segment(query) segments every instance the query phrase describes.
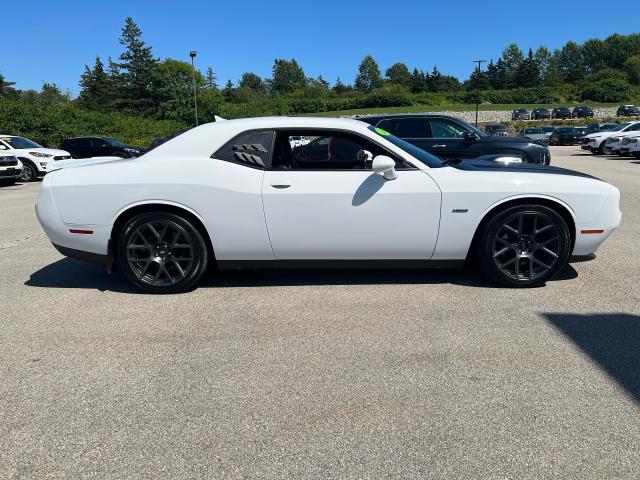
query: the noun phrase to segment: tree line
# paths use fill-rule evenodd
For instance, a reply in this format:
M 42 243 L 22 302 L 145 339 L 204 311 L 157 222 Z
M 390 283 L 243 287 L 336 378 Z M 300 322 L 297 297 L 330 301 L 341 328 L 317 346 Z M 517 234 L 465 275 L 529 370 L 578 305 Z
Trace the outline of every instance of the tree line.
M 581 44 L 570 41 L 561 48 L 550 52 L 544 45 L 525 53 L 514 43 L 507 46 L 498 60 L 491 60 L 482 71 L 471 70 L 469 78 L 463 81 L 440 72 L 435 66 L 429 71 L 409 67 L 404 63 L 394 63 L 383 72 L 371 54 L 364 57 L 352 82 L 345 82 L 338 77 L 332 84 L 321 75 L 315 78 L 307 76 L 296 59 L 275 59 L 270 78 L 263 78 L 252 72 L 244 72 L 236 82 L 229 80 L 221 87 L 211 66 L 204 72 L 194 71 L 201 121 L 211 121 L 216 114 L 227 118 L 258 115 L 307 113 L 359 108 L 458 103 L 473 103 L 477 100 L 476 87 L 480 86 L 480 101 L 495 103 L 545 103 L 587 100 L 605 102 L 620 102 L 640 97 L 640 34 L 621 35 L 614 34 L 604 39 L 590 39 Z M 109 58 L 105 62 L 98 56 L 93 65 L 85 67 L 80 79 L 80 94 L 74 99 L 51 82 L 43 84 L 41 91 L 20 91 L 0 74 L 0 98 L 34 101 L 49 105 L 69 104 L 88 112 L 117 112 L 189 126 L 193 124 L 193 75 L 191 63 L 175 59 L 158 59 L 143 39 L 141 30 L 129 16 L 125 22 L 119 42 L 123 51 L 116 60 Z

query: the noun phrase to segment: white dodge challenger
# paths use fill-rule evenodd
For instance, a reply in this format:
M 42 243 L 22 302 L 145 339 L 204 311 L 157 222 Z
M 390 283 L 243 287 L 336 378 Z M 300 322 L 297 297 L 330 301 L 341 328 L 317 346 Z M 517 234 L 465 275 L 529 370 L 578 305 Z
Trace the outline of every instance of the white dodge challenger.
M 509 160 L 442 160 L 378 128 L 356 120 L 290 117 L 276 117 L 221 121 L 191 129 L 138 158 L 66 166 L 44 177 L 36 208 L 38 219 L 52 243 L 64 255 L 103 263 L 109 272 L 116 265 L 134 285 L 153 293 L 181 292 L 194 286 L 212 264 L 221 269 L 242 268 L 343 267 L 451 267 L 472 259 L 491 280 L 507 286 L 540 286 L 559 272 L 572 256 L 592 256 L 600 244 L 618 227 L 621 218 L 618 189 L 599 179 L 570 170 Z M 291 137 L 306 137 L 310 142 L 291 148 Z

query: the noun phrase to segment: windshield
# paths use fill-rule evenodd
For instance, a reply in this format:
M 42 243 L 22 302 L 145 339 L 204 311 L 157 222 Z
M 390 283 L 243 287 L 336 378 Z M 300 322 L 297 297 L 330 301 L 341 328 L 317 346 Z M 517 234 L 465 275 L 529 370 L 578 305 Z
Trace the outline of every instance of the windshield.
M 578 133 L 577 129 L 572 127 L 561 127 L 563 128 L 558 128 L 557 131 L 559 133 Z
M 519 113 L 527 113 L 527 110 L 523 108 L 519 108 L 521 109 L 516 109 L 516 112 Z
M 403 140 L 380 128 L 369 125 L 368 129 L 387 140 L 421 162 L 430 167 L 435 168 L 443 166 L 443 161 L 437 157 Z
M 503 125 L 494 125 L 490 127 L 492 131 L 506 131 L 507 129 L 507 127 Z
M 126 146 L 124 143 L 116 139 L 109 137 L 103 137 L 103 140 L 109 144 L 109 145 L 118 147 L 122 147 Z
M 41 148 L 43 148 L 42 146 L 30 140 L 23 137 L 16 136 L 14 137 L 1 137 L 1 139 L 15 149 Z
M 631 122 L 625 122 L 621 124 L 620 124 L 615 128 L 614 128 L 609 131 L 621 131 L 633 123 Z
M 543 133 L 541 129 L 539 128 L 526 128 L 524 131 L 525 134 L 541 134 Z

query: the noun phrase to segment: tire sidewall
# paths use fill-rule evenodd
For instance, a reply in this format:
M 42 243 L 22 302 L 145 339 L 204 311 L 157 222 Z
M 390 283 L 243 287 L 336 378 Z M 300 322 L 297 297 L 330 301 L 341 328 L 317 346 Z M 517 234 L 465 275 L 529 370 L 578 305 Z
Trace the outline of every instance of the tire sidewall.
M 525 204 L 511 207 L 498 213 L 486 223 L 483 229 L 476 253 L 478 262 L 484 273 L 496 282 L 509 287 L 529 287 L 542 285 L 560 272 L 565 266 L 569 258 L 571 249 L 571 236 L 566 221 L 554 210 L 546 206 L 534 204 Z M 561 252 L 553 268 L 541 276 L 531 280 L 523 280 L 517 281 L 507 276 L 499 270 L 492 258 L 493 254 L 493 239 L 505 219 L 515 213 L 526 213 L 528 212 L 542 214 L 551 219 L 558 229 L 561 237 Z
M 188 290 L 200 280 L 207 268 L 208 262 L 208 253 L 206 244 L 200 232 L 192 223 L 180 216 L 165 212 L 150 212 L 137 215 L 128 221 L 121 230 L 118 236 L 117 262 L 120 268 L 129 281 L 142 290 L 153 293 L 180 293 Z M 194 246 L 194 264 L 190 272 L 178 283 L 168 286 L 155 286 L 144 283 L 134 273 L 128 263 L 126 255 L 126 248 L 129 237 L 140 225 L 153 220 L 170 220 L 181 226 L 192 239 Z

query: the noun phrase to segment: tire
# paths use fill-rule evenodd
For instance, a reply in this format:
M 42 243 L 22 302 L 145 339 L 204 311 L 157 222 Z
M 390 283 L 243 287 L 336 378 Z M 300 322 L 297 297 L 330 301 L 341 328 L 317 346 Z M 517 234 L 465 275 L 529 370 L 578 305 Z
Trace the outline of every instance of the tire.
M 531 287 L 540 286 L 552 278 L 565 267 L 570 254 L 571 238 L 567 223 L 556 211 L 543 205 L 530 204 L 515 206 L 497 213 L 484 224 L 476 245 L 474 256 L 483 274 L 496 283 L 509 287 Z
M 174 214 L 159 211 L 139 214 L 130 219 L 121 230 L 118 236 L 118 265 L 130 282 L 142 290 L 153 293 L 177 293 L 187 291 L 199 281 L 207 269 L 209 254 L 203 236 L 191 222 L 184 218 Z
M 23 161 L 23 169 L 22 174 L 20 177 L 20 181 L 24 182 L 24 183 L 36 181 L 37 179 L 37 170 L 33 164 L 29 162 Z

